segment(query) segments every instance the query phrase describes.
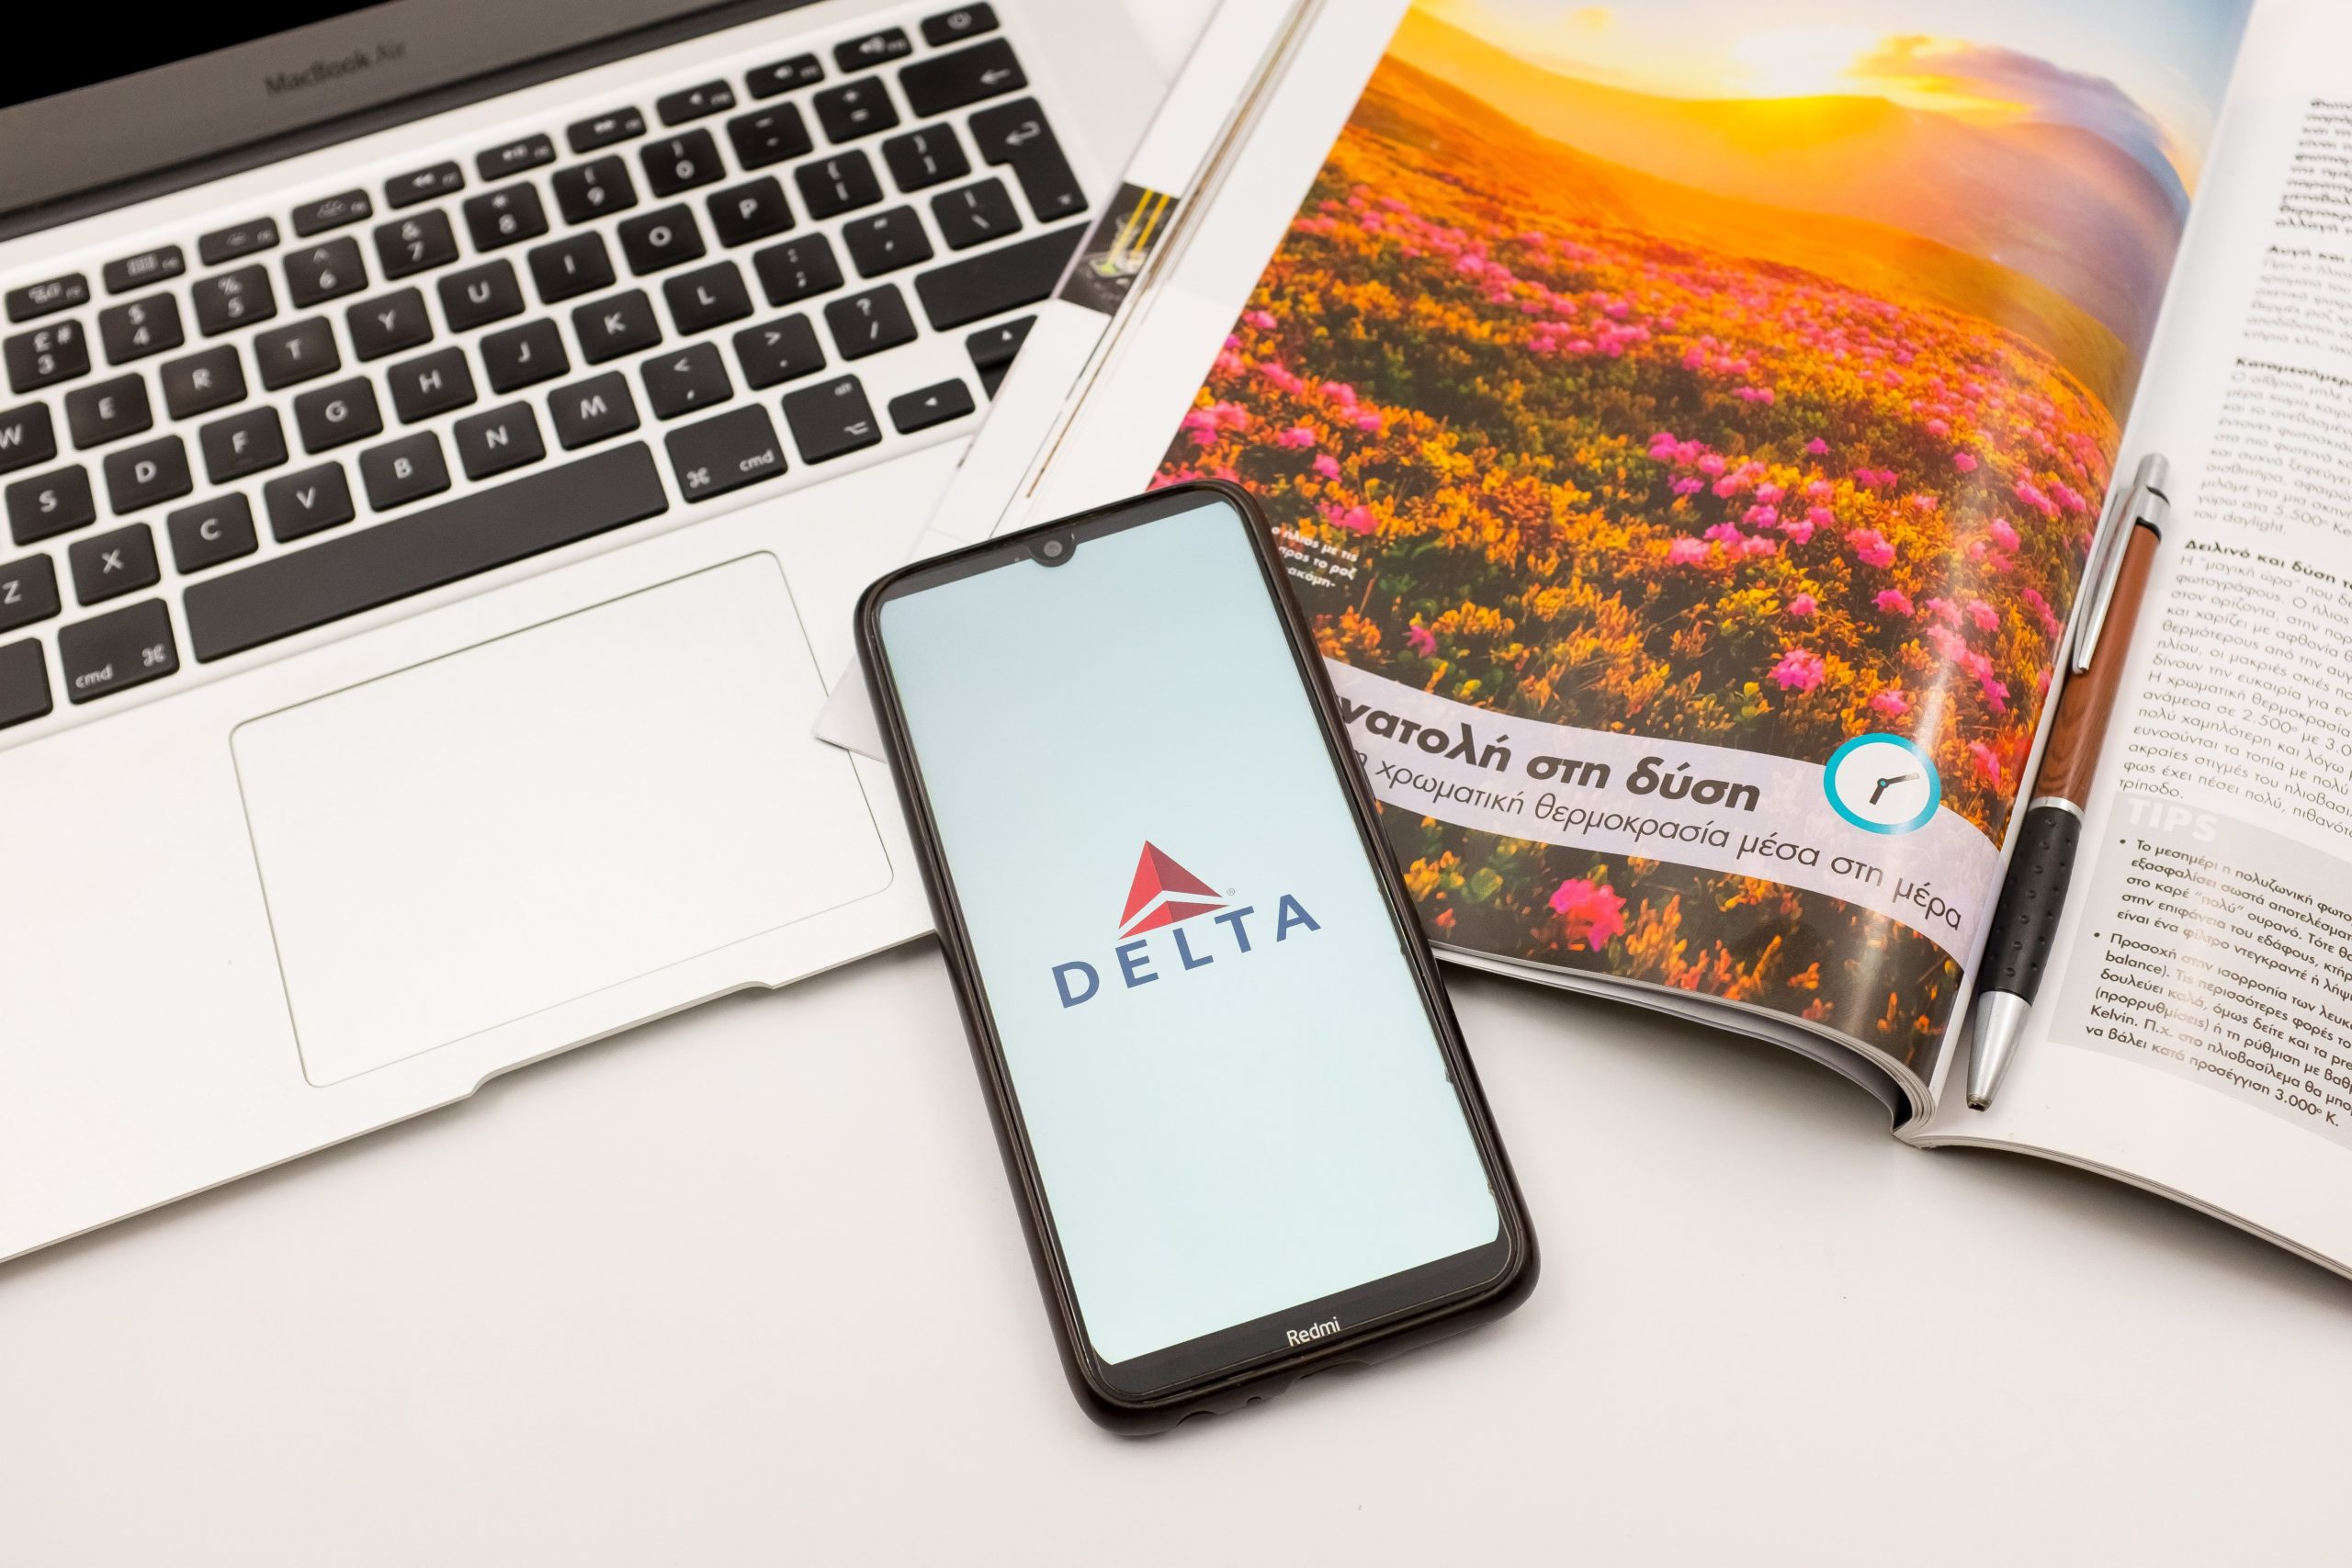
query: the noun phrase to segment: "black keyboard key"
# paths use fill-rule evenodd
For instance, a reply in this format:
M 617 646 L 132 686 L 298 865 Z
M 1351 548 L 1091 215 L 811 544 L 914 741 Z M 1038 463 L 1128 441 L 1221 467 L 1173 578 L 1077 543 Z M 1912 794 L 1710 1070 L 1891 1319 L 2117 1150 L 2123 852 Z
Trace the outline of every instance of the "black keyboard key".
M 179 276 L 187 271 L 185 254 L 178 245 L 164 245 L 106 264 L 103 269 L 103 277 L 108 292 L 119 294 Z
M 340 368 L 340 356 L 331 327 L 323 317 L 312 317 L 255 334 L 253 348 L 263 388 L 274 390 L 311 379 Z
M 88 373 L 91 367 L 86 335 L 80 322 L 70 319 L 16 334 L 6 341 L 5 356 L 11 389 L 20 395 Z
M 214 484 L 225 483 L 278 466 L 288 459 L 278 413 L 274 408 L 264 406 L 243 411 L 202 426 L 198 433 L 199 446 L 204 456 L 208 479 Z
M 843 279 L 828 241 L 822 234 L 814 234 L 762 250 L 752 259 L 769 304 L 782 306 L 841 288 Z
M 576 308 L 571 316 L 575 333 L 587 363 L 597 364 L 652 346 L 661 341 L 660 327 L 649 296 L 639 288 Z
M 170 435 L 108 454 L 103 464 L 111 507 L 118 515 L 125 515 L 187 493 L 193 488 L 184 444 L 177 435 Z
M 393 509 L 446 491 L 451 483 L 437 438 L 430 432 L 420 432 L 397 438 L 360 454 L 359 468 L 370 505 L 379 511 Z
M 674 326 L 682 335 L 692 335 L 749 316 L 753 309 L 739 271 L 733 263 L 724 262 L 669 279 L 662 288 Z
M 773 176 L 764 176 L 710 195 L 706 203 L 720 244 L 730 248 L 790 229 L 794 219 L 780 183 Z
M 332 463 L 277 478 L 265 485 L 263 494 L 273 535 L 279 542 L 288 542 L 350 522 L 356 514 L 345 473 L 340 465 Z
M 912 434 L 959 418 L 973 412 L 976 406 L 970 391 L 960 379 L 952 379 L 892 399 L 887 407 L 893 426 L 900 434 Z
M 918 216 L 910 207 L 902 207 L 843 224 L 842 239 L 861 276 L 869 278 L 932 259 L 933 252 Z
M 702 501 L 785 472 L 787 467 L 781 444 L 764 410 L 754 404 L 674 430 L 666 438 L 665 445 L 683 495 L 691 502 Z
M 0 412 L 0 473 L 43 463 L 55 456 L 57 449 L 51 416 L 46 404 L 34 403 Z M 101 389 L 85 389 L 82 393 L 68 394 L 69 423 L 75 423 L 77 445 L 85 446 L 96 444 L 80 440 L 79 423 L 72 419 L 75 398 Z M 124 378 L 139 389 L 138 404 L 143 419 L 136 428 L 145 428 L 146 401 L 143 389 L 135 377 Z M 121 382 L 106 384 L 119 389 Z
M 970 164 L 952 129 L 943 125 L 918 129 L 888 139 L 882 145 L 883 155 L 899 190 L 910 193 L 969 174 Z
M 170 513 L 165 521 L 175 569 L 181 575 L 189 575 L 254 553 L 258 544 L 249 502 L 243 495 L 232 492 Z
M 668 505 L 651 455 L 642 443 L 633 443 L 397 517 L 308 549 L 289 552 L 189 585 L 184 602 L 193 652 L 201 660 L 215 660 L 657 515 Z
M 382 430 L 381 415 L 372 385 L 365 379 L 354 378 L 300 394 L 294 401 L 295 423 L 307 453 L 318 454 L 377 434 Z
M 56 615 L 62 609 L 54 567 L 49 556 L 37 555 L 0 565 L 0 633 L 11 631 Z
M 716 143 L 707 130 L 696 130 L 651 142 L 640 150 L 639 158 L 650 188 L 657 197 L 665 197 L 699 186 L 718 181 L 725 172 Z
M 616 276 L 603 238 L 594 231 L 583 231 L 536 248 L 528 254 L 528 263 L 541 299 L 550 305 L 611 286 Z
M 433 335 L 432 323 L 421 289 L 412 287 L 356 305 L 345 311 L 346 331 L 357 358 L 365 363 L 427 343 Z
M 201 236 L 197 243 L 199 258 L 207 266 L 217 265 L 275 247 L 280 241 L 275 220 L 262 218 L 244 221 Z
M 134 374 L 75 389 L 65 397 L 67 422 L 76 447 L 86 450 L 149 429 L 153 422 L 144 381 Z M 0 469 L 41 461 L 55 451 L 47 409 L 37 405 L 0 416 Z M 40 454 L 14 460 L 18 450 L 10 445 L 14 421 L 28 414 L 38 416 L 38 433 L 25 432 L 20 442 L 25 450 L 39 445 Z
M 78 602 L 84 605 L 93 605 L 155 584 L 161 574 L 151 530 L 144 525 L 132 525 L 76 542 L 69 548 L 68 557 Z
M 716 80 L 663 96 L 655 101 L 657 114 L 664 127 L 673 127 L 734 107 L 737 101 L 731 87 L 725 80 Z
M 690 209 L 674 204 L 626 220 L 617 228 L 625 255 L 634 275 L 641 276 L 702 257 L 707 249 Z
M 862 78 L 820 91 L 811 102 L 820 123 L 831 141 L 839 144 L 896 127 L 899 118 L 880 78 Z
M 825 317 L 842 358 L 854 360 L 912 341 L 918 333 L 900 291 L 893 285 L 887 285 L 831 301 L 825 308 Z
M 159 376 L 165 409 L 175 419 L 189 419 L 242 400 L 247 394 L 247 385 L 234 345 L 221 344 L 166 363 L 160 367 Z
M 516 182 L 469 197 L 461 207 L 475 250 L 489 251 L 546 234 L 549 224 L 536 187 L 526 182 Z
M 737 333 L 732 340 L 746 383 L 753 389 L 763 389 L 821 370 L 827 363 L 812 324 L 805 316 L 796 315 Z
M 986 328 L 967 336 L 966 348 L 988 394 L 993 397 L 1036 319 L 1033 316 L 1025 316 Z
M 912 52 L 913 46 L 902 29 L 892 28 L 842 43 L 834 51 L 836 64 L 842 73 L 860 71 L 904 58 Z
M 290 299 L 297 308 L 306 308 L 367 288 L 368 276 L 356 238 L 345 237 L 288 253 L 282 262 Z
M 580 224 L 610 213 L 628 210 L 637 204 L 637 194 L 624 161 L 616 154 L 560 170 L 550 180 L 560 211 L 568 223 Z
M 567 129 L 567 141 L 573 153 L 583 154 L 645 134 L 646 123 L 641 112 L 632 107 L 624 107 L 575 122 Z
M 564 387 L 549 394 L 548 410 L 560 444 L 567 449 L 574 449 L 637 429 L 640 420 L 625 378 L 616 370 Z
M 177 302 L 170 294 L 157 294 L 108 308 L 98 312 L 98 332 L 109 363 L 119 366 L 178 346 L 185 339 Z
M 45 655 L 39 641 L 28 639 L 0 648 L 0 729 L 49 714 L 53 706 L 47 676 Z
M 704 342 L 646 360 L 639 368 L 650 405 L 658 419 L 672 419 L 724 402 L 733 393 L 718 348 Z
M 0 648 L 0 729 L 47 715 L 53 705 L 47 677 L 45 656 L 39 641 L 28 639 Z
M 307 237 L 365 220 L 375 215 L 372 202 L 366 191 L 356 189 L 298 205 L 291 215 L 291 225 L 297 237 Z
M 447 212 L 436 209 L 379 225 L 374 231 L 374 241 L 382 272 L 386 279 L 394 279 L 454 264 L 460 257 L 458 245 Z
M 801 54 L 773 64 L 753 69 L 746 74 L 747 87 L 754 99 L 764 99 L 797 88 L 814 85 L 823 79 L 822 65 L 813 54 Z
M 551 139 L 543 133 L 517 139 L 483 151 L 476 158 L 477 174 L 484 183 L 490 183 L 552 163 L 557 154 Z
M 463 188 L 464 177 L 458 164 L 451 160 L 387 180 L 385 187 L 386 204 L 393 209 L 400 209 L 425 200 L 453 194 Z
M 76 466 L 13 482 L 6 490 L 6 505 L 13 540 L 19 545 L 28 545 L 86 526 L 96 519 L 96 504 L 86 471 Z
M 851 152 L 797 167 L 794 175 L 805 206 L 815 219 L 826 219 L 880 201 L 884 196 L 869 161 L 862 152 Z
M 452 428 L 462 468 L 469 479 L 483 479 L 540 460 L 546 454 L 531 406 L 518 401 L 459 420 Z
M 967 124 L 985 164 L 1012 166 L 1035 213 L 1040 221 L 1050 221 L 1085 210 L 1085 197 L 1045 115 L 1034 99 L 1023 99 L 977 112 Z
M 999 26 L 998 17 L 989 4 L 976 4 L 964 6 L 924 19 L 920 26 L 925 41 L 934 47 L 943 47 L 992 31 Z
M 931 117 L 1025 87 L 1028 83 L 1010 43 L 1000 37 L 954 52 L 933 56 L 909 65 L 899 73 L 899 85 L 914 114 Z
M 191 304 L 199 331 L 206 337 L 272 319 L 277 311 L 274 290 L 266 268 L 257 264 L 198 279 L 190 287 Z
M 453 345 L 402 362 L 389 368 L 386 377 L 395 413 L 403 423 L 411 423 L 471 404 L 476 397 L 474 383 L 463 352 Z
M 931 204 L 935 222 L 950 249 L 961 250 L 1015 232 L 1021 225 L 1018 210 L 1001 180 L 990 178 L 933 197 Z
M 71 702 L 78 705 L 171 674 L 178 669 L 179 663 L 168 610 L 162 599 L 149 600 L 59 628 L 58 648 L 61 671 Z
M 520 313 L 526 306 L 521 288 L 509 262 L 501 259 L 441 277 L 436 286 L 446 321 L 452 331 L 464 332 Z
M 808 153 L 814 147 L 797 107 L 788 103 L 736 117 L 728 122 L 727 129 L 740 164 L 747 172 Z
M 487 378 L 493 392 L 503 394 L 526 388 L 567 373 L 571 367 L 558 328 L 552 321 L 536 320 L 484 336 L 480 345 Z
M 781 407 L 805 462 L 818 464 L 876 445 L 883 438 L 859 380 L 854 376 L 845 376 L 785 394 Z
M 1082 225 L 1072 225 L 918 275 L 914 287 L 933 327 L 943 331 L 1047 298 L 1080 239 Z
M 87 303 L 92 296 L 85 274 L 75 272 L 40 282 L 10 289 L 6 295 L 6 313 L 10 321 L 22 321 Z

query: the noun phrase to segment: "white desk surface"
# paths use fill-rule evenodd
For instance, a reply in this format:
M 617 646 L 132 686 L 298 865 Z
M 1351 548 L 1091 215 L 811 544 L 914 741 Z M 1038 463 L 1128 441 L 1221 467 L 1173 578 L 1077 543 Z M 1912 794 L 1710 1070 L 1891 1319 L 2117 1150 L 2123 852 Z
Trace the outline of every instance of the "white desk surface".
M 2114 1185 L 2024 1160 L 1905 1149 L 1860 1092 L 1792 1057 L 1637 1013 L 1466 976 L 1454 991 L 1546 1252 L 1542 1286 L 1513 1319 L 1381 1369 L 1319 1380 L 1271 1404 L 1138 1443 L 1099 1434 L 1065 1390 L 941 964 L 927 942 L 778 994 L 744 995 L 505 1078 L 462 1106 L 0 1269 L 0 1562 L 11 1564 L 463 1564 L 1611 1562 L 2342 1562 L 2348 1546 L 2335 1509 L 2352 1465 L 2352 1286 L 2216 1224 Z M 1181 49 L 1189 0 L 1149 18 L 1166 50 Z

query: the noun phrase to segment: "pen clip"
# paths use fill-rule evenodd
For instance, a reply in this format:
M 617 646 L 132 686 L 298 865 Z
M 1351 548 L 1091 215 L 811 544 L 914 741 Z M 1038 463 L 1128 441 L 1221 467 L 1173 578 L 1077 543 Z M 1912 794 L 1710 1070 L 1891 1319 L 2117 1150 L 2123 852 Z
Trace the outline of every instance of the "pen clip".
M 2160 536 L 2168 519 L 2168 463 L 2163 456 L 2151 453 L 2142 459 L 2131 487 L 2118 491 L 2103 525 L 2088 570 L 2091 581 L 2090 593 L 2068 664 L 2068 673 L 2078 676 L 2087 673 L 2094 660 L 2132 536 L 2137 527 L 2144 525 Z

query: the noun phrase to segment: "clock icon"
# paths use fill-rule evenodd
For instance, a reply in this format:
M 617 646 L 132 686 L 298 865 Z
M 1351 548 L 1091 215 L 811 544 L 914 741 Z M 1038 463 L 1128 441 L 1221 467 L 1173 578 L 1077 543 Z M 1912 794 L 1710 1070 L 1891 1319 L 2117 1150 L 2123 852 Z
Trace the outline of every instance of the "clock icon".
M 1838 748 L 1824 769 L 1824 787 L 1829 802 L 1841 818 L 1853 826 L 1873 833 L 1897 835 L 1914 832 L 1933 819 L 1941 800 L 1940 778 L 1927 751 L 1909 738 L 1887 733 L 1871 733 L 1850 739 Z

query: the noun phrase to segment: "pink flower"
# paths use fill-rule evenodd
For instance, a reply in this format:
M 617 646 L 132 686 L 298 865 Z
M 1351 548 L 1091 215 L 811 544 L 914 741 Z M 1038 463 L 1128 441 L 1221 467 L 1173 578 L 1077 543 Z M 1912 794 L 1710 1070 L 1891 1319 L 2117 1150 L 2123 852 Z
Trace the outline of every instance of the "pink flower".
M 1327 380 L 1321 384 L 1321 389 L 1324 394 L 1346 405 L 1353 405 L 1357 400 L 1357 393 L 1351 384 Z
M 1784 691 L 1812 692 L 1822 683 L 1826 676 L 1826 663 L 1817 653 L 1800 648 L 1787 649 L 1770 673 Z
M 1998 615 L 1987 603 L 1980 599 L 1970 600 L 1966 609 L 1967 615 L 1979 631 L 1989 633 L 1996 631 L 2000 624 Z
M 1818 606 L 1815 596 L 1807 592 L 1793 597 L 1787 605 L 1787 613 L 1792 616 L 1803 618 L 1810 617 L 1816 614 Z
M 1708 453 L 1698 459 L 1697 466 L 1702 472 L 1713 477 L 1723 475 L 1727 466 L 1725 461 L 1719 454 Z
M 1699 539 L 1683 536 L 1674 540 L 1668 552 L 1668 560 L 1669 565 L 1689 565 L 1704 561 L 1709 554 L 1707 544 Z
M 2013 554 L 2020 548 L 2021 540 L 2015 527 L 2007 519 L 1996 519 L 1989 526 L 1988 532 L 1995 545 L 2004 552 Z
M 1815 527 L 1830 527 L 1835 525 L 1835 515 L 1829 508 L 1819 504 L 1809 508 L 1806 513 L 1807 520 Z
M 1414 652 L 1424 658 L 1431 657 L 1435 653 L 1437 643 L 1433 633 L 1417 620 L 1408 626 L 1406 636 L 1408 643 Z
M 1869 705 L 1879 714 L 1889 718 L 1899 718 L 1909 711 L 1909 702 L 1900 688 L 1887 688 L 1877 693 L 1870 699 Z
M 1973 473 L 1979 467 L 1978 459 L 1971 453 L 1962 451 L 1954 453 L 1951 460 L 1956 470 L 1962 474 Z
M 1890 567 L 1894 561 L 1896 553 L 1893 545 L 1876 529 L 1857 529 L 1848 534 L 1848 542 L 1853 548 L 1858 558 L 1867 565 L 1881 569 Z
M 1970 651 L 1957 634 L 1942 625 L 1930 625 L 1924 635 L 1939 658 L 1955 662 L 1964 661 Z
M 1960 623 L 1961 614 L 1960 608 L 1948 599 L 1940 597 L 1930 597 L 1924 603 L 1928 613 L 1950 626 L 1957 626 Z
M 1384 417 L 1376 412 L 1365 411 L 1358 413 L 1355 418 L 1355 423 L 1359 429 L 1371 433 L 1378 433 L 1384 428 Z
M 1808 454 L 1815 457 L 1826 456 L 1829 450 L 1828 444 L 1823 438 L 1815 437 L 1806 443 L 1804 449 Z
M 1988 784 L 1996 786 L 2002 782 L 2002 769 L 1999 756 L 1983 741 L 1972 741 L 1969 746 L 1970 754 L 1977 770 Z
M 1587 879 L 1565 880 L 1548 900 L 1549 907 L 1562 918 L 1570 944 L 1596 952 L 1624 931 L 1625 900 L 1609 885 Z
M 1915 606 L 1909 596 L 1901 590 L 1890 588 L 1880 592 L 1874 598 L 1875 606 L 1883 613 L 1898 615 L 1907 617 L 1915 614 Z
M 1335 480 L 1340 477 L 1340 467 L 1337 458 L 1329 453 L 1317 455 L 1312 465 L 1315 472 L 1326 479 Z
M 1323 504 L 1322 510 L 1325 520 L 1335 526 L 1362 535 L 1368 535 L 1376 530 L 1376 520 L 1367 508 L 1361 504 L 1344 508 L 1336 502 L 1328 502 Z
M 1781 531 L 1792 545 L 1801 546 L 1809 543 L 1815 530 L 1815 522 L 1807 519 L 1784 519 L 1779 525 Z
M 1675 479 L 1670 488 L 1673 493 L 1678 496 L 1686 496 L 1699 492 L 1706 488 L 1705 481 L 1693 476 Z
M 1246 313 L 1242 319 L 1245 324 L 1262 331 L 1272 331 L 1277 325 L 1276 319 L 1269 312 L 1263 310 L 1255 310 Z
M 1310 447 L 1317 444 L 1317 434 L 1312 428 L 1305 425 L 1295 425 L 1278 434 L 1275 438 L 1277 446 L 1292 449 Z
M 2049 636 L 2055 637 L 2061 629 L 2061 625 L 2044 596 L 2033 588 L 2026 588 L 2021 594 L 2022 599 Z

